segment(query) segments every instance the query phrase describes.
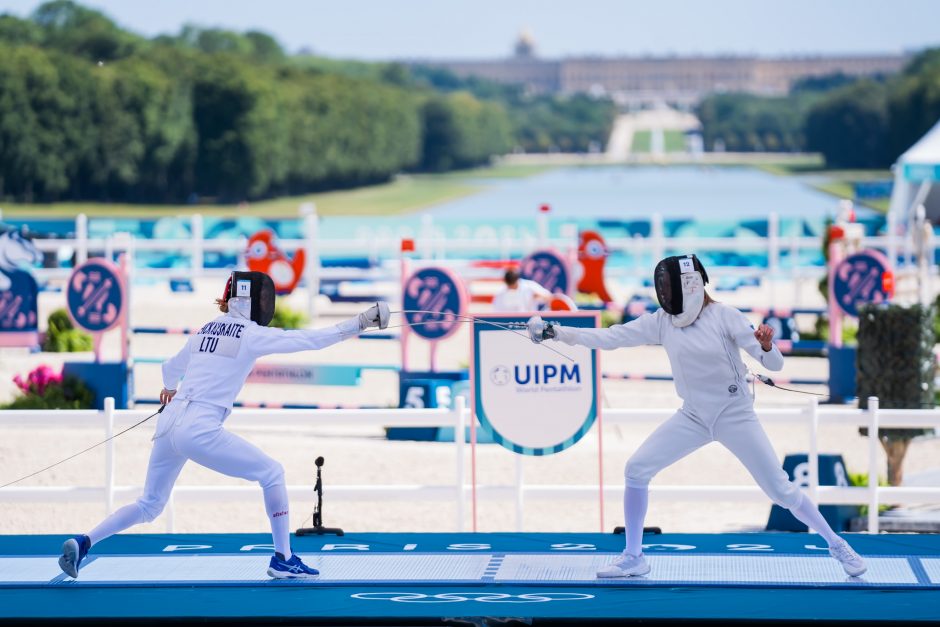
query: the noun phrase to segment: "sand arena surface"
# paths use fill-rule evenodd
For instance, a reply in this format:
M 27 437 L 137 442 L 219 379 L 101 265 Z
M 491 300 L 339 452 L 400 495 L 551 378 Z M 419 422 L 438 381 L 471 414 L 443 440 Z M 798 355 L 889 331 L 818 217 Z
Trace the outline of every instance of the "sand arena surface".
M 422 484 L 452 485 L 456 474 L 453 443 L 386 441 L 382 428 L 334 425 L 301 428 L 247 427 L 232 429 L 284 464 L 290 485 L 313 485 L 314 457 L 324 455 L 326 485 Z M 420 501 L 404 493 L 399 497 L 379 500 L 341 501 L 327 497 L 324 522 L 350 531 L 451 531 L 456 529 L 456 504 L 450 501 Z M 40 468 L 103 439 L 101 427 L 0 427 L 0 483 Z M 647 523 L 671 532 L 712 532 L 763 528 L 771 503 L 678 502 L 652 495 Z M 143 326 L 197 327 L 216 315 L 211 303 L 218 290 L 213 281 L 199 281 L 194 294 L 171 294 L 165 283 L 134 287 L 132 324 Z M 397 377 L 391 372 L 367 373 L 360 387 L 331 387 L 247 385 L 242 400 L 398 406 Z M 89 529 L 105 514 L 103 503 L 70 503 L 64 499 L 56 504 L 3 501 L 0 533 L 74 533 Z M 259 490 L 256 501 L 176 503 L 172 516 L 176 532 L 251 532 L 269 529 Z M 652 485 L 754 485 L 743 466 L 719 444 L 712 443 L 663 471 Z M 528 484 L 585 485 L 598 481 L 597 443 L 594 432 L 572 448 L 554 456 L 521 459 L 525 479 Z M 527 500 L 522 528 L 527 531 L 583 531 L 599 529 L 597 501 L 559 498 Z M 322 351 L 273 356 L 267 360 L 280 363 L 398 363 L 399 349 L 396 342 L 352 340 Z M 605 382 L 605 407 L 676 408 L 680 403 L 670 382 Z M 604 427 L 604 480 L 607 485 L 622 485 L 624 462 L 657 424 L 645 421 L 637 425 Z M 154 425 L 150 423 L 121 437 L 116 444 L 117 485 L 143 485 Z M 20 484 L 26 486 L 101 486 L 104 476 L 104 447 Z M 819 452 L 843 454 L 850 472 L 863 472 L 867 467 L 868 443 L 853 427 L 825 426 L 820 428 Z M 31 354 L 14 348 L 0 351 L 0 400 L 10 399 L 16 390 L 11 378 L 41 364 L 57 365 L 67 359 L 90 360 L 92 355 Z M 602 353 L 602 369 L 614 372 L 670 373 L 665 353 L 660 347 L 642 347 Z M 481 445 L 478 451 L 479 483 L 510 485 L 516 473 L 515 456 L 497 445 Z M 516 529 L 514 500 L 481 500 L 478 525 L 481 531 L 507 531 Z M 905 465 L 906 477 L 937 469 L 940 458 L 940 439 L 919 439 L 911 445 Z M 807 429 L 768 423 L 765 428 L 781 460 L 788 453 L 807 452 L 809 444 Z M 466 365 L 469 358 L 469 326 L 464 326 L 454 337 L 441 345 L 438 357 L 442 370 Z M 141 336 L 133 341 L 136 355 L 169 356 L 183 345 L 185 336 Z M 780 378 L 825 378 L 828 362 L 815 358 L 788 358 Z M 248 485 L 241 480 L 225 477 L 189 462 L 176 485 Z M 759 386 L 756 407 L 805 406 L 808 397 Z M 777 289 L 778 304 L 816 306 L 822 304 L 809 283 L 798 294 L 792 284 Z M 139 365 L 135 383 L 139 396 L 155 397 L 161 386 L 158 365 Z M 769 303 L 767 289 L 742 289 L 732 294 L 717 293 L 718 299 L 739 306 Z M 363 306 L 323 304 L 317 327 L 357 314 Z M 300 526 L 312 511 L 313 493 L 308 498 L 292 500 L 291 526 Z M 604 530 L 623 523 L 619 499 L 607 499 Z M 427 346 L 416 340 L 411 347 L 412 369 L 427 367 Z M 40 320 L 62 303 L 61 294 L 41 293 Z M 134 528 L 135 532 L 164 532 L 167 528 L 166 512 L 153 523 Z M 117 331 L 106 336 L 105 358 L 117 358 L 119 347 Z M 291 306 L 303 307 L 303 294 L 292 296 Z M 469 448 L 465 467 L 469 480 Z

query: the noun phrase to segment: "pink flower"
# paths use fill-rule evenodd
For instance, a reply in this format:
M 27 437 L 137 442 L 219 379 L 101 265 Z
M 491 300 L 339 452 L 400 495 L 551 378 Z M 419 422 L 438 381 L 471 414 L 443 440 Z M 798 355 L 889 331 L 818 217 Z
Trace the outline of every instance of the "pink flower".
M 62 382 L 62 371 L 56 372 L 50 367 L 46 365 L 40 365 L 28 374 L 25 382 L 20 375 L 16 375 L 13 379 L 14 382 L 24 394 L 34 393 L 42 396 L 49 385 L 60 385 Z

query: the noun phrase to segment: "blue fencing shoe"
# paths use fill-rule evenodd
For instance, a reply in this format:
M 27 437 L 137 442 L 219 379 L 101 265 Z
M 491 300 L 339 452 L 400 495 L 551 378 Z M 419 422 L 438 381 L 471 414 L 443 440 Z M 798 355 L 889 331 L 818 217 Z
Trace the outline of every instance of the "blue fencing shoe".
M 319 575 L 319 571 L 305 565 L 297 554 L 293 554 L 290 559 L 285 560 L 280 552 L 272 556 L 267 572 L 270 577 L 282 579 L 316 579 Z
M 90 538 L 85 535 L 78 535 L 66 541 L 62 547 L 62 554 L 59 559 L 58 563 L 63 572 L 73 578 L 77 579 L 79 566 L 88 553 L 91 546 Z

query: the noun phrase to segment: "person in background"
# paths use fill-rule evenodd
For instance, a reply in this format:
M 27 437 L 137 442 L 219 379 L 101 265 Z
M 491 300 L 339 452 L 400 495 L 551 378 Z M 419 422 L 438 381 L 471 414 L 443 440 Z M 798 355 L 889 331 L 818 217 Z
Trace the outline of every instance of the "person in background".
M 505 287 L 495 295 L 493 302 L 493 311 L 500 313 L 531 312 L 538 310 L 538 306 L 549 302 L 551 298 L 551 293 L 537 282 L 521 278 L 518 270 L 514 268 L 506 269 L 504 277 Z

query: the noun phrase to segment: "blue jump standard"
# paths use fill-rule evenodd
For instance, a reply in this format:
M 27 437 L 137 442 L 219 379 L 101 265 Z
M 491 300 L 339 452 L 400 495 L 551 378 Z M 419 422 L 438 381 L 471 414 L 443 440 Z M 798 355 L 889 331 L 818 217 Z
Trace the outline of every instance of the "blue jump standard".
M 849 540 L 868 562 L 869 570 L 862 578 L 847 578 L 814 534 L 757 533 L 705 535 L 679 534 L 646 535 L 644 548 L 653 571 L 645 578 L 595 580 L 594 571 L 621 551 L 624 536 L 607 534 L 362 534 L 294 537 L 293 549 L 323 574 L 317 581 L 270 580 L 265 572 L 271 550 L 269 534 L 119 535 L 98 544 L 83 564 L 77 582 L 60 573 L 56 561 L 64 536 L 0 536 L 0 619 L 55 621 L 66 619 L 119 622 L 138 619 L 318 623 L 386 621 L 439 623 L 442 617 L 516 617 L 538 622 L 561 620 L 739 620 L 940 622 L 940 535 L 852 535 Z

